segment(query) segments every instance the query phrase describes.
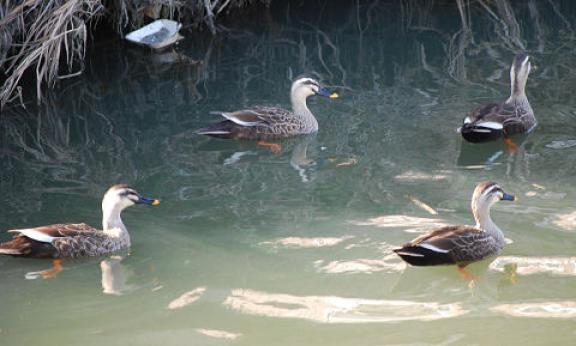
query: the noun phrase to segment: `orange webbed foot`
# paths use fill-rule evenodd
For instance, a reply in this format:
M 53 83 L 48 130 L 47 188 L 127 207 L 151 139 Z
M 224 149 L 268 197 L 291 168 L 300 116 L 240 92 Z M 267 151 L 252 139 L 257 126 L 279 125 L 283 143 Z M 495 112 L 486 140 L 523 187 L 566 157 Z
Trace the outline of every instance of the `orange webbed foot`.
M 56 277 L 56 275 L 62 271 L 62 267 L 61 260 L 59 259 L 54 259 L 53 262 L 53 267 L 47 270 L 41 272 L 43 279 L 50 279 Z
M 470 281 L 470 285 L 473 286 L 475 282 L 479 281 L 479 277 L 465 270 L 464 267 L 462 267 L 458 266 L 457 268 L 459 273 L 460 273 L 464 280 Z
M 26 279 L 32 280 L 41 277 L 44 279 L 48 279 L 55 278 L 62 270 L 62 268 L 61 259 L 54 259 L 53 262 L 53 267 L 49 269 L 41 271 L 35 272 L 30 272 L 25 275 Z
M 509 154 L 514 154 L 516 153 L 518 149 L 518 145 L 515 144 L 512 140 L 512 139 L 507 137 L 507 138 L 504 139 L 504 143 L 505 143 L 508 150 Z
M 276 154 L 281 152 L 282 148 L 281 144 L 276 143 L 272 143 L 264 141 L 259 141 L 258 140 L 257 145 L 269 148 L 273 153 L 277 153 Z

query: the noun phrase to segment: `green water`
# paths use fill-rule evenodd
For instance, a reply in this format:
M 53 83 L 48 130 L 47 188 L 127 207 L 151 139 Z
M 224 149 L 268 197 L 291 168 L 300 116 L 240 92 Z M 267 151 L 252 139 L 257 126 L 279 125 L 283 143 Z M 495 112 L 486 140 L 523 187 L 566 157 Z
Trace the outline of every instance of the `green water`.
M 568 345 L 576 341 L 576 257 L 576 190 L 574 176 L 576 149 L 574 78 L 576 9 L 570 1 L 510 3 L 503 1 L 489 3 L 490 12 L 476 3 L 466 10 L 467 26 L 463 26 L 457 8 L 449 3 L 363 3 L 337 7 L 328 3 L 271 7 L 270 12 L 246 14 L 245 18 L 223 23 L 228 31 L 216 37 L 185 32 L 176 63 L 114 39 L 98 39 L 87 55 L 86 70 L 81 77 L 63 82 L 46 96 L 42 105 L 7 109 L 0 120 L 0 230 L 63 222 L 86 222 L 99 227 L 101 196 L 111 184 L 125 181 L 145 195 L 162 199 L 160 207 L 132 207 L 122 215 L 132 237 L 131 252 L 112 257 L 64 261 L 64 270 L 53 280 L 26 280 L 26 273 L 47 269 L 50 261 L 0 257 L 0 344 L 5 345 L 424 345 Z M 489 179 L 499 182 L 506 191 L 518 195 L 519 202 L 495 205 L 492 216 L 510 241 L 500 257 L 468 267 L 480 280 L 471 288 L 452 267 L 408 269 L 390 250 L 439 223 L 473 223 L 468 204 L 476 182 Z M 311 73 L 342 96 L 338 100 L 310 99 L 309 104 L 321 127 L 317 136 L 287 140 L 278 155 L 253 143 L 217 140 L 194 135 L 193 130 L 218 120 L 209 111 L 234 109 L 256 104 L 289 106 L 288 95 L 291 79 L 303 72 Z M 538 67 L 529 77 L 527 93 L 539 121 L 537 130 L 520 140 L 518 152 L 510 154 L 502 143 L 465 145 L 456 131 L 465 113 L 481 103 L 508 97 L 508 69 L 515 51 L 527 50 Z M 518 265 L 515 281 L 502 267 L 510 261 Z M 509 8 L 514 17 L 502 16 Z

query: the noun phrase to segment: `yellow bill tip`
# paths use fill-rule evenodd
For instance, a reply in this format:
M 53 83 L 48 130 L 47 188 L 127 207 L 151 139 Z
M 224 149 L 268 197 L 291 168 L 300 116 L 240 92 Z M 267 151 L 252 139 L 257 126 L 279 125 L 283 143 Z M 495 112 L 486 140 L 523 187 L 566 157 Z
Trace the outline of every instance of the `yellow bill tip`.
M 338 98 L 339 96 L 338 94 L 334 92 L 335 93 L 332 93 L 329 97 L 329 98 L 334 99 Z
M 151 204 L 151 205 L 156 206 L 160 204 L 160 200 L 156 199 L 154 199 L 154 200 Z

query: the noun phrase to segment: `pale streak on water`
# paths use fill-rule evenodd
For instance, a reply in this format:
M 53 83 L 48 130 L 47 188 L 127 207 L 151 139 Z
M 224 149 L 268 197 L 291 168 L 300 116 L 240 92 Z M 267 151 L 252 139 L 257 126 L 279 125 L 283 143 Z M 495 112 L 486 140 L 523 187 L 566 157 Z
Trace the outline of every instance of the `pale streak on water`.
M 573 344 L 576 296 L 574 292 L 576 215 L 574 108 L 575 15 L 569 0 L 486 3 L 491 12 L 475 1 L 463 16 L 474 19 L 463 26 L 456 6 L 422 1 L 373 2 L 345 7 L 308 1 L 286 7 L 273 5 L 269 16 L 248 17 L 248 23 L 224 23 L 229 30 L 218 38 L 187 32 L 177 51 L 157 56 L 114 40 L 95 42 L 82 77 L 65 80 L 39 107 L 11 108 L 0 118 L 0 230 L 60 222 L 100 223 L 100 197 L 111 183 L 128 182 L 146 195 L 163 199 L 157 208 L 133 207 L 122 215 L 134 242 L 129 253 L 101 258 L 64 261 L 64 269 L 55 280 L 25 279 L 50 266 L 49 261 L 0 257 L 0 344 L 5 345 L 338 345 L 480 345 Z M 391 250 L 428 230 L 448 224 L 473 224 L 469 200 L 475 183 L 490 178 L 521 199 L 514 204 L 498 203 L 491 214 L 509 240 L 501 256 L 468 267 L 480 280 L 472 289 L 451 267 L 411 268 L 400 260 Z M 255 104 L 289 106 L 290 78 L 309 71 L 342 96 L 336 100 L 313 98 L 309 103 L 321 126 L 318 135 L 284 141 L 279 155 L 248 142 L 228 142 L 195 136 L 193 130 L 218 120 L 209 111 L 238 109 Z M 474 145 L 463 143 L 456 131 L 467 111 L 480 103 L 507 98 L 509 63 L 523 45 L 539 68 L 530 75 L 527 92 L 540 124 L 527 138 L 518 139 L 519 150 L 512 156 L 501 143 Z M 509 12 L 515 17 L 498 18 Z

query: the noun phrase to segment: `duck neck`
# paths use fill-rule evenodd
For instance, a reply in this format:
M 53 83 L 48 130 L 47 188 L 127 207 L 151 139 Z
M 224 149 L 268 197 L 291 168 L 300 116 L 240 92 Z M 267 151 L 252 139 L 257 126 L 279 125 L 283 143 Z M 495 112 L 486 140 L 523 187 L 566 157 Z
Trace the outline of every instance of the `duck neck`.
M 514 67 L 511 68 L 510 75 L 511 85 L 510 96 L 507 102 L 509 103 L 513 102 L 518 103 L 528 103 L 527 97 L 525 93 L 525 88 L 527 80 L 527 76 L 520 76 L 514 71 Z
M 318 123 L 312 112 L 308 109 L 306 100 L 308 96 L 303 94 L 297 93 L 292 93 L 291 98 L 292 108 L 295 115 L 301 118 L 305 124 L 305 127 L 311 130 L 310 132 L 316 132 L 318 129 Z
M 484 206 L 477 209 L 473 209 L 474 218 L 476 222 L 476 227 L 486 232 L 496 239 L 500 244 L 504 244 L 504 237 L 503 233 L 499 228 L 492 220 L 490 216 L 490 206 Z
M 118 238 L 119 241 L 123 242 L 125 246 L 130 246 L 130 238 L 127 230 L 121 219 L 121 209 L 116 207 L 107 208 L 104 205 L 102 209 L 103 213 L 103 218 L 102 222 L 103 226 L 103 232 L 112 238 Z

